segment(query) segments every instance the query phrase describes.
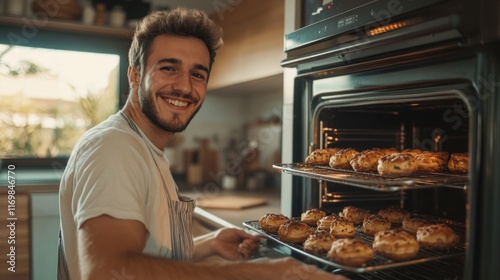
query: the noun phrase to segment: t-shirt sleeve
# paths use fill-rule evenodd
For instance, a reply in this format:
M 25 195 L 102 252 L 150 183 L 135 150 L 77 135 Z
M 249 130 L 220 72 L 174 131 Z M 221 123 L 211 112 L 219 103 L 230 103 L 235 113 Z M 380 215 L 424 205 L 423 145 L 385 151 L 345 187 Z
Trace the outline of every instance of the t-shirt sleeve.
M 148 149 L 140 143 L 138 139 L 129 134 L 118 131 L 109 131 L 97 136 L 90 137 L 85 144 L 81 145 L 75 162 L 74 193 L 72 205 L 77 229 L 87 220 L 105 214 L 120 219 L 137 220 L 146 225 L 146 213 L 147 195 L 150 182 L 147 165 Z

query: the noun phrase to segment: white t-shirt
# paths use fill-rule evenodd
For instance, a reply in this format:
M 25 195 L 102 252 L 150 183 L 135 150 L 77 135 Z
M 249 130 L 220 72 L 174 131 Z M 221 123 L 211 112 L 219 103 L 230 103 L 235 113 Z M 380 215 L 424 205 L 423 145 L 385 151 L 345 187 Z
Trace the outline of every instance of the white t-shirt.
M 167 199 L 164 186 L 164 179 L 171 200 L 178 200 L 176 185 L 169 170 L 169 162 L 162 151 L 152 144 L 145 136 L 141 137 L 133 130 L 121 115 L 118 113 L 111 116 L 105 121 L 86 132 L 73 149 L 61 181 L 59 193 L 61 220 L 61 230 L 66 258 L 71 279 L 79 279 L 80 274 L 77 247 L 77 229 L 87 220 L 104 214 L 121 219 L 137 220 L 144 224 L 148 232 L 147 242 L 143 253 L 168 258 L 172 256 L 171 232 Z M 163 178 L 158 171 L 163 170 Z

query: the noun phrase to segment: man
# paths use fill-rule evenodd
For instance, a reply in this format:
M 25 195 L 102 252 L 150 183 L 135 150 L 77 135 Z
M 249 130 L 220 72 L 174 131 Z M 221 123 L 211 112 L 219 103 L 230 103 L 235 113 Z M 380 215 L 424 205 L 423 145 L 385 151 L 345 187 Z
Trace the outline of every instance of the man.
M 330 274 L 287 258 L 259 263 L 255 262 L 230 262 L 216 265 L 196 262 L 212 255 L 217 255 L 230 260 L 247 260 L 257 246 L 258 238 L 238 229 L 224 229 L 193 240 L 191 233 L 191 218 L 195 205 L 194 201 L 179 194 L 169 170 L 169 163 L 163 150 L 174 134 L 183 131 L 200 108 L 205 98 L 206 88 L 216 51 L 222 45 L 221 30 L 201 11 L 180 8 L 167 12 L 155 12 L 146 17 L 137 27 L 129 53 L 128 79 L 130 86 L 129 97 L 123 109 L 86 133 L 77 143 L 68 162 L 60 187 L 61 241 L 59 278 L 64 279 L 63 275 L 69 275 L 70 279 L 234 279 L 242 278 L 261 279 L 281 279 L 288 274 L 299 273 L 319 279 L 332 277 Z

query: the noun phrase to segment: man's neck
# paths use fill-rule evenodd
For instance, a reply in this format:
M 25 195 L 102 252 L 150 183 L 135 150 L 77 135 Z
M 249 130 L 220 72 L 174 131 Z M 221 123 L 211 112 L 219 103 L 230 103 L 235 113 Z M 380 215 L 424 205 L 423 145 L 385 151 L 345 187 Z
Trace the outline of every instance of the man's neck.
M 158 127 L 138 108 L 129 102 L 127 101 L 122 111 L 125 115 L 133 121 L 155 146 L 162 150 L 166 147 L 171 138 L 175 135 L 175 133 L 167 132 Z

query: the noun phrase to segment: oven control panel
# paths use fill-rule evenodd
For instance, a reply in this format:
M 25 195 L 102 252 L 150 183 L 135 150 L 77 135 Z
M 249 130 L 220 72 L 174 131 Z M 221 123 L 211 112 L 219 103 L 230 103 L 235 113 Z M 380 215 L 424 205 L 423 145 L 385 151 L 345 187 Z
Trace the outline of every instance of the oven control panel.
M 383 27 L 394 23 L 393 18 L 416 10 L 425 7 L 441 2 L 446 0 L 421 0 L 417 1 L 413 0 L 334 0 L 332 1 L 323 1 L 323 5 L 316 8 L 306 4 L 304 8 L 304 27 L 285 35 L 285 51 L 289 51 L 345 33 L 350 32 L 355 32 L 364 37 L 371 30 Z

